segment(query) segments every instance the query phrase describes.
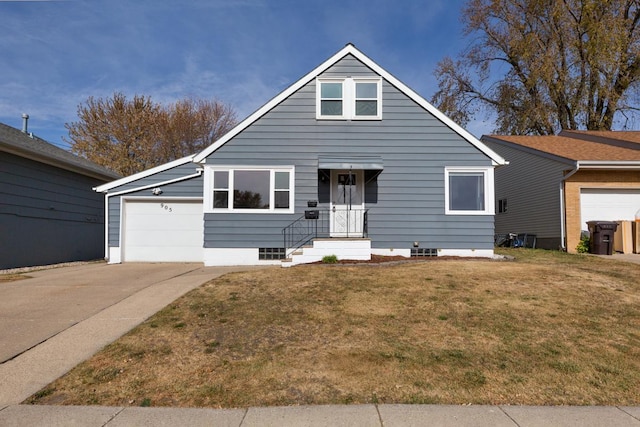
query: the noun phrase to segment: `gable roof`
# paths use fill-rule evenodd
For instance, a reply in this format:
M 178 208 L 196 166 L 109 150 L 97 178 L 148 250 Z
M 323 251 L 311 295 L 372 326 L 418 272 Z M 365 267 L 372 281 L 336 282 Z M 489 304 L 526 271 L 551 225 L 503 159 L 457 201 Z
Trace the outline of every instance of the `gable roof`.
M 382 68 L 361 52 L 352 44 L 347 44 L 345 47 L 293 84 L 286 89 L 244 120 L 213 144 L 195 156 L 193 161 L 197 163 L 205 162 L 206 158 L 283 101 L 321 74 L 347 55 L 353 56 L 407 96 L 491 159 L 495 165 L 503 165 L 508 163 L 503 158 L 445 115 L 415 92 Z
M 596 142 L 580 137 L 574 137 L 571 133 L 563 131 L 560 135 L 544 136 L 516 136 L 494 135 L 483 136 L 483 141 L 491 141 L 518 148 L 524 148 L 535 151 L 539 154 L 548 154 L 583 165 L 614 164 L 621 164 L 640 165 L 640 143 L 636 149 L 605 142 Z
M 66 170 L 105 181 L 108 181 L 120 177 L 118 174 L 106 168 L 81 157 L 77 156 L 50 143 L 42 139 L 23 132 L 10 126 L 0 123 L 0 150 L 9 153 L 41 163 L 48 164 Z

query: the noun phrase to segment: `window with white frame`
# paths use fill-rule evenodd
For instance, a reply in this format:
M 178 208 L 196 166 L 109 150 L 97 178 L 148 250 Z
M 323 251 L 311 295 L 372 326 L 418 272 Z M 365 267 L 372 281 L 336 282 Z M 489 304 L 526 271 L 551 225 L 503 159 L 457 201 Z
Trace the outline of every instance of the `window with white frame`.
M 343 102 L 344 85 L 344 81 L 337 81 L 332 80 L 328 81 L 319 81 L 319 91 L 318 96 L 319 98 L 318 113 L 320 117 L 333 118 L 342 118 L 344 115 L 344 100 Z
M 493 172 L 493 168 L 465 167 L 447 167 L 445 170 L 445 214 L 452 214 L 475 215 L 482 214 L 494 214 Z
M 382 113 L 382 82 L 381 78 L 366 77 L 350 78 L 317 78 L 317 119 L 352 120 L 380 120 Z
M 227 211 L 250 212 L 270 212 L 291 213 L 293 208 L 293 186 L 294 172 L 292 167 L 282 168 L 225 167 L 207 167 L 205 171 L 205 179 L 210 190 L 205 190 L 205 196 L 206 210 L 210 212 Z

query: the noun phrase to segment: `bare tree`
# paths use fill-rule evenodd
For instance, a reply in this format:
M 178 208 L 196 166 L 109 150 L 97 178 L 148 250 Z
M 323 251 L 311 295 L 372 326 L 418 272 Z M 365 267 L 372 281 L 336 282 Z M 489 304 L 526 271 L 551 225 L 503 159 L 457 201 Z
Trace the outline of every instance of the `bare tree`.
M 90 97 L 85 103 L 78 106 L 78 121 L 65 124 L 69 134 L 69 139 L 63 138 L 71 144 L 71 151 L 126 176 L 202 150 L 223 135 L 236 124 L 236 115 L 232 108 L 217 101 L 190 99 L 181 100 L 168 106 L 162 106 L 153 102 L 150 97 L 135 95 L 131 100 L 121 93 L 116 93 L 111 97 L 106 99 Z
M 611 130 L 616 114 L 637 111 L 631 102 L 637 93 L 640 79 L 640 0 L 470 0 L 462 11 L 466 34 L 474 41 L 456 60 L 447 57 L 440 62 L 436 71 L 440 88 L 431 101 L 454 119 L 465 125 L 479 111 L 494 113 L 497 118 L 497 132 L 516 134 L 552 134 L 562 129 Z
M 216 101 L 188 98 L 179 101 L 163 109 L 163 114 L 159 124 L 162 136 L 158 142 L 158 153 L 164 162 L 201 151 L 213 143 L 231 129 L 236 123 L 236 115 L 233 109 L 229 106 Z

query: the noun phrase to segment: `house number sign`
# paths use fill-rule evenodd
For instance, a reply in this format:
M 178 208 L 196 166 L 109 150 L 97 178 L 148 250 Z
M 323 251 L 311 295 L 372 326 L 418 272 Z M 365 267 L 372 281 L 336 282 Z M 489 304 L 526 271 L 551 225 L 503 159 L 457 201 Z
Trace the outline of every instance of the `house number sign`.
M 166 211 L 171 212 L 172 212 L 172 208 L 168 205 L 164 203 L 160 203 L 161 210 L 162 209 Z

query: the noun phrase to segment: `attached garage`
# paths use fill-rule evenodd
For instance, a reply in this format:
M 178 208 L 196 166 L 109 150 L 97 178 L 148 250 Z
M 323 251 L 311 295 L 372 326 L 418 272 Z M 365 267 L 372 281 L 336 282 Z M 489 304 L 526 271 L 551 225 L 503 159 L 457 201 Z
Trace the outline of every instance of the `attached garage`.
M 580 201 L 581 223 L 582 230 L 588 230 L 586 222 L 594 220 L 616 221 L 617 220 L 634 220 L 635 214 L 640 208 L 640 189 L 605 189 L 601 188 L 585 189 L 580 189 Z
M 122 231 L 122 261 L 137 262 L 203 262 L 203 205 L 201 199 L 148 199 L 124 199 L 122 215 L 123 220 Z

